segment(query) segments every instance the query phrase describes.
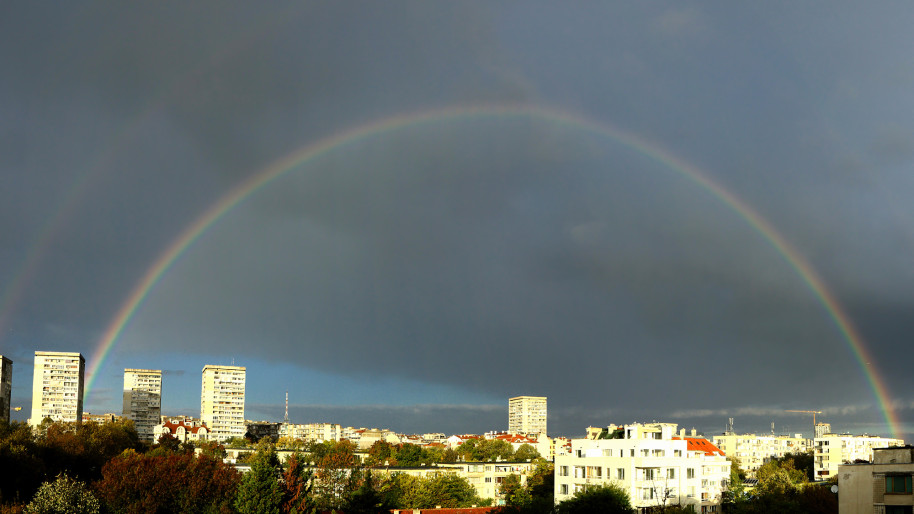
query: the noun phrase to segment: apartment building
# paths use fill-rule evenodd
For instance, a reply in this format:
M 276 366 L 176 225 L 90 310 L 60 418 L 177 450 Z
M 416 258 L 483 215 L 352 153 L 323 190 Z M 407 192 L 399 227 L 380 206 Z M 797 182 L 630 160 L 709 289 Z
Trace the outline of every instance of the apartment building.
M 755 474 L 761 466 L 773 458 L 782 458 L 788 453 L 803 453 L 812 448 L 811 439 L 802 438 L 802 434 L 796 434 L 792 437 L 788 436 L 725 433 L 725 434 L 713 436 L 712 442 L 728 456 L 737 460 L 740 467 L 747 472 L 748 478 L 755 478 Z
M 508 432 L 516 434 L 547 435 L 547 397 L 525 396 L 514 397 L 509 399 L 509 409 Z
M 572 454 L 565 456 L 557 455 L 555 459 L 555 499 L 557 504 L 589 486 L 614 483 L 629 494 L 633 506 L 641 512 L 672 505 L 693 506 L 699 513 L 719 512 L 722 493 L 726 490 L 731 465 L 722 451 L 706 439 L 696 436 L 694 430 L 689 437 L 683 430 L 676 436 L 676 424 L 664 423 L 652 423 L 611 427 L 604 439 L 572 439 Z
M 904 441 L 900 439 L 877 437 L 879 436 L 841 434 L 827 434 L 814 438 L 814 471 L 816 480 L 825 480 L 838 473 L 839 465 L 861 461 L 872 462 L 874 449 L 904 446 Z
M 12 381 L 12 360 L 4 356 L 0 355 L 0 421 L 10 421 L 10 412 Z
M 279 436 L 308 441 L 315 441 L 319 442 L 332 441 L 338 441 L 341 439 L 342 429 L 341 425 L 329 423 L 312 423 L 310 424 L 283 424 L 280 428 Z
M 133 420 L 136 430 L 140 439 L 149 442 L 154 442 L 154 429 L 160 423 L 161 413 L 162 370 L 132 369 L 125 369 L 124 374 L 123 404 L 122 417 Z
M 841 464 L 838 469 L 839 513 L 858 513 L 909 514 L 914 511 L 914 490 L 912 490 L 912 478 L 914 478 L 914 446 L 887 448 L 873 448 L 873 463 Z
M 32 410 L 29 422 L 33 427 L 38 427 L 45 418 L 50 418 L 55 421 L 74 422 L 81 421 L 83 412 L 84 376 L 85 360 L 80 353 L 66 352 L 53 352 L 35 351 L 35 357 L 33 379 Z
M 200 420 L 209 428 L 209 436 L 212 440 L 223 441 L 235 437 L 244 437 L 246 429 L 244 414 L 246 367 L 207 365 L 203 368 L 202 377 L 201 408 Z
M 522 485 L 526 484 L 527 475 L 536 467 L 536 463 L 526 462 L 458 462 L 456 463 L 438 463 L 431 466 L 412 468 L 391 467 L 371 470 L 378 475 L 406 474 L 417 477 L 430 478 L 439 475 L 455 475 L 466 479 L 474 488 L 478 496 L 483 499 L 492 498 L 496 505 L 504 505 L 505 501 L 499 492 L 502 482 L 510 475 L 518 475 Z

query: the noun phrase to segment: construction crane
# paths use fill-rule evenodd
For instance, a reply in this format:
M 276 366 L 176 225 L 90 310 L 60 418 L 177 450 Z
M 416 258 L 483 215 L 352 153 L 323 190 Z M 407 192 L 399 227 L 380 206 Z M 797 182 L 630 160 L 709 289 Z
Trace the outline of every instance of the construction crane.
M 807 410 L 785 410 L 785 412 L 788 412 L 813 414 L 813 434 L 815 437 L 816 419 L 816 414 L 821 414 L 822 412 L 823 411 Z

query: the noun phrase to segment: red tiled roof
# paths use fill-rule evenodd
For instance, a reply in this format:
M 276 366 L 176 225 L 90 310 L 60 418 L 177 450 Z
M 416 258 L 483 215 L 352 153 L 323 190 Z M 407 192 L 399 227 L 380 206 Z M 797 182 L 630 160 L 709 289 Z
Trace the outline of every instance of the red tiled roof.
M 714 455 L 725 456 L 724 452 L 715 445 L 706 439 L 702 438 L 684 437 L 686 438 L 674 437 L 671 439 L 678 440 L 686 439 L 687 443 L 687 451 L 695 451 L 702 452 L 706 455 L 712 456 Z

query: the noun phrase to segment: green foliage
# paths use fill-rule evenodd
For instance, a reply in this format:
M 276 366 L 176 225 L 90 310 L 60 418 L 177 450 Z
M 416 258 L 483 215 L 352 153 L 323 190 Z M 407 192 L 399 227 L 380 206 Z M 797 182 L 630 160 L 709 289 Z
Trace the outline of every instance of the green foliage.
M 357 486 L 359 472 L 357 459 L 355 455 L 355 446 L 347 440 L 337 442 L 329 441 L 322 443 L 314 443 L 309 445 L 310 457 L 317 465 L 316 476 L 316 483 L 314 489 L 315 502 L 318 508 L 327 510 L 332 509 L 340 509 L 345 506 L 346 499 L 354 490 Z
M 499 488 L 499 493 L 504 499 L 507 506 L 523 508 L 528 506 L 532 503 L 532 498 L 527 488 L 522 485 L 520 476 L 515 474 L 511 474 L 503 480 Z
M 510 460 L 514 458 L 514 453 L 512 445 L 506 441 L 495 439 L 470 439 L 465 442 L 457 449 L 457 453 L 464 461 L 473 462 L 484 462 L 500 460 Z
M 181 512 L 230 512 L 240 478 L 238 472 L 231 466 L 211 457 L 182 453 L 165 456 L 154 456 L 138 454 L 132 451 L 128 451 L 120 456 L 109 461 L 102 469 L 102 479 L 94 487 L 110 513 Z
M 251 443 L 243 437 L 233 437 L 224 442 L 224 446 L 227 448 L 239 449 L 242 448 L 247 448 L 251 447 Z
M 348 514 L 373 514 L 381 512 L 388 512 L 394 508 L 388 501 L 388 497 L 380 493 L 375 487 L 374 481 L 370 470 L 368 470 L 360 486 L 349 497 L 344 511 Z
M 613 484 L 602 486 L 589 487 L 585 490 L 576 492 L 573 497 L 566 500 L 556 506 L 556 514 L 584 514 L 600 512 L 606 514 L 632 514 L 636 511 L 632 507 L 628 493 L 623 489 Z
M 53 482 L 46 482 L 40 487 L 32 500 L 23 511 L 27 514 L 99 514 L 101 506 L 100 502 L 84 483 L 68 477 L 64 474 L 60 474 Z
M 520 446 L 514 453 L 512 460 L 519 461 L 531 461 L 538 458 L 541 458 L 541 456 L 537 450 L 532 445 L 524 443 Z
M 431 477 L 419 477 L 403 474 L 395 474 L 380 486 L 380 492 L 385 501 L 391 508 L 408 509 L 432 509 L 438 506 L 445 508 L 465 508 L 474 505 L 483 505 L 488 503 L 478 497 L 475 489 L 466 479 L 453 474 L 441 474 Z
M 237 511 L 242 514 L 279 514 L 281 505 L 283 501 L 283 492 L 279 482 L 280 468 L 277 456 L 274 448 L 269 439 L 265 438 L 257 445 L 256 450 L 250 460 L 251 470 L 243 475 L 241 482 L 237 490 L 234 505 Z

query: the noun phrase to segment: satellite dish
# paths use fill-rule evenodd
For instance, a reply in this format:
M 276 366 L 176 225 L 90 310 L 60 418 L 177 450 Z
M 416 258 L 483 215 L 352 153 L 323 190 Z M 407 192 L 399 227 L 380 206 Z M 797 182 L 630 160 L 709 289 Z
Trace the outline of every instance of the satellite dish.
M 832 485 L 830 490 L 831 490 L 832 493 L 837 493 L 838 491 L 838 486 L 836 485 Z

